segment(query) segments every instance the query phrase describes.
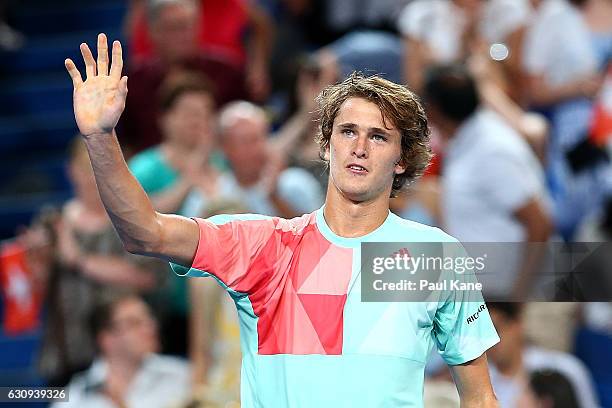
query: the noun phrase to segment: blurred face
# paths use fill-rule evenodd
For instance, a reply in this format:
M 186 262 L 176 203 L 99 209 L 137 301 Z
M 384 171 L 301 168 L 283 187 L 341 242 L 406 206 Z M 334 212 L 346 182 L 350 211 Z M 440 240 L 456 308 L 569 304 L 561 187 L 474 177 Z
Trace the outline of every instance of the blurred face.
M 495 365 L 501 368 L 510 366 L 522 348 L 522 326 L 520 322 L 509 318 L 504 314 L 494 309 L 490 309 L 490 313 L 492 320 L 500 338 L 500 342 L 488 351 L 487 354 Z
M 212 127 L 214 112 L 214 103 L 211 96 L 205 93 L 195 92 L 187 92 L 178 97 L 170 109 L 161 117 L 161 125 L 164 132 L 164 136 L 166 140 L 173 142 L 187 149 L 192 149 L 198 147 L 211 149 L 214 141 L 211 128 Z
M 266 163 L 267 155 L 267 147 L 268 125 L 265 119 L 256 116 L 248 117 L 238 118 L 226 128 L 222 137 L 223 143 L 223 150 L 233 170 L 239 179 L 250 179 L 257 180 Z
M 147 305 L 142 300 L 135 298 L 131 298 L 124 301 L 115 306 L 111 329 L 106 331 L 103 335 L 102 348 L 106 355 L 113 356 L 133 361 L 140 361 L 149 354 L 159 350 L 159 342 L 156 323 Z
M 195 6 L 187 4 L 172 4 L 162 7 L 156 19 L 151 25 L 151 35 L 157 54 L 163 59 L 167 61 L 177 61 L 194 55 L 197 49 L 197 10 Z
M 403 173 L 405 169 L 399 163 L 401 152 L 401 134 L 389 120 L 383 121 L 383 116 L 377 105 L 362 98 L 350 98 L 342 104 L 334 121 L 329 147 L 325 155 L 329 161 L 330 171 L 330 191 L 336 191 L 351 200 L 356 202 L 371 201 L 383 195 L 388 199 L 395 175 Z

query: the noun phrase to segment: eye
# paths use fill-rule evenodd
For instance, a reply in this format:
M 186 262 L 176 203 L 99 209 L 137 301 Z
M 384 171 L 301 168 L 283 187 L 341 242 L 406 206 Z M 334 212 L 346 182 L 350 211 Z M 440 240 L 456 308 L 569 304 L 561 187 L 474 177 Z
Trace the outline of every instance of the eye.
M 370 137 L 375 141 L 380 142 L 385 142 L 387 141 L 387 137 L 383 135 L 379 134 L 374 134 Z
M 352 136 L 356 133 L 351 129 L 347 128 L 345 128 L 341 130 L 341 133 L 348 136 Z

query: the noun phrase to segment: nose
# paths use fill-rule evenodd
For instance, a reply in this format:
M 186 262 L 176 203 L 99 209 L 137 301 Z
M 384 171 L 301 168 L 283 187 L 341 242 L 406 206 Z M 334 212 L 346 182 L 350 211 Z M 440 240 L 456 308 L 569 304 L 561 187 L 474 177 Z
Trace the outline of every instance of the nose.
M 368 157 L 367 142 L 367 137 L 362 136 L 358 136 L 360 137 L 355 138 L 355 143 L 353 147 L 353 151 L 352 154 L 356 156 L 358 158 L 365 159 Z

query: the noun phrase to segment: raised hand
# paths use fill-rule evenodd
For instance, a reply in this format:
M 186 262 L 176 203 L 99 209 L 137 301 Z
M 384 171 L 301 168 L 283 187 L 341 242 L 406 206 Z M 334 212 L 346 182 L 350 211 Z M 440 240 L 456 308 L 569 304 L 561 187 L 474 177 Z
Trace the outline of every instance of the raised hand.
M 86 70 L 86 80 L 83 81 L 80 73 L 71 59 L 65 59 L 65 65 L 73 83 L 73 99 L 75 118 L 81 134 L 86 137 L 97 134 L 106 134 L 112 132 L 115 127 L 124 108 L 127 94 L 127 77 L 121 75 L 123 65 L 121 44 L 118 40 L 113 42 L 111 67 L 109 73 L 109 64 L 108 47 L 106 35 L 102 33 L 98 35 L 97 49 L 98 53 L 96 62 L 87 44 L 81 43 L 80 49 L 84 59 Z

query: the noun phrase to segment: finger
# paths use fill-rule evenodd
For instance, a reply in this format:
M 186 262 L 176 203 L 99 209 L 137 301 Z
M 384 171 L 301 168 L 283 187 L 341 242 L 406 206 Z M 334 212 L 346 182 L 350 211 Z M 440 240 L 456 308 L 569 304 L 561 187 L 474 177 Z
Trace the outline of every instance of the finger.
M 81 53 L 82 53 L 86 68 L 86 79 L 96 76 L 96 64 L 90 49 L 86 43 L 82 43 L 80 46 Z
M 117 80 L 121 80 L 121 74 L 123 66 L 122 53 L 122 49 L 120 41 L 114 41 L 112 51 L 112 59 L 110 71 L 110 76 Z
M 128 92 L 127 84 L 128 78 L 127 76 L 123 76 L 120 81 L 120 83 L 119 88 L 125 98 Z
M 71 59 L 66 59 L 65 62 L 65 66 L 72 80 L 74 88 L 78 88 L 76 87 L 82 84 L 82 78 L 80 73 Z
M 108 47 L 106 35 L 103 33 L 98 34 L 97 47 L 98 55 L 97 57 L 98 75 L 108 75 L 108 62 L 109 58 L 108 53 Z

